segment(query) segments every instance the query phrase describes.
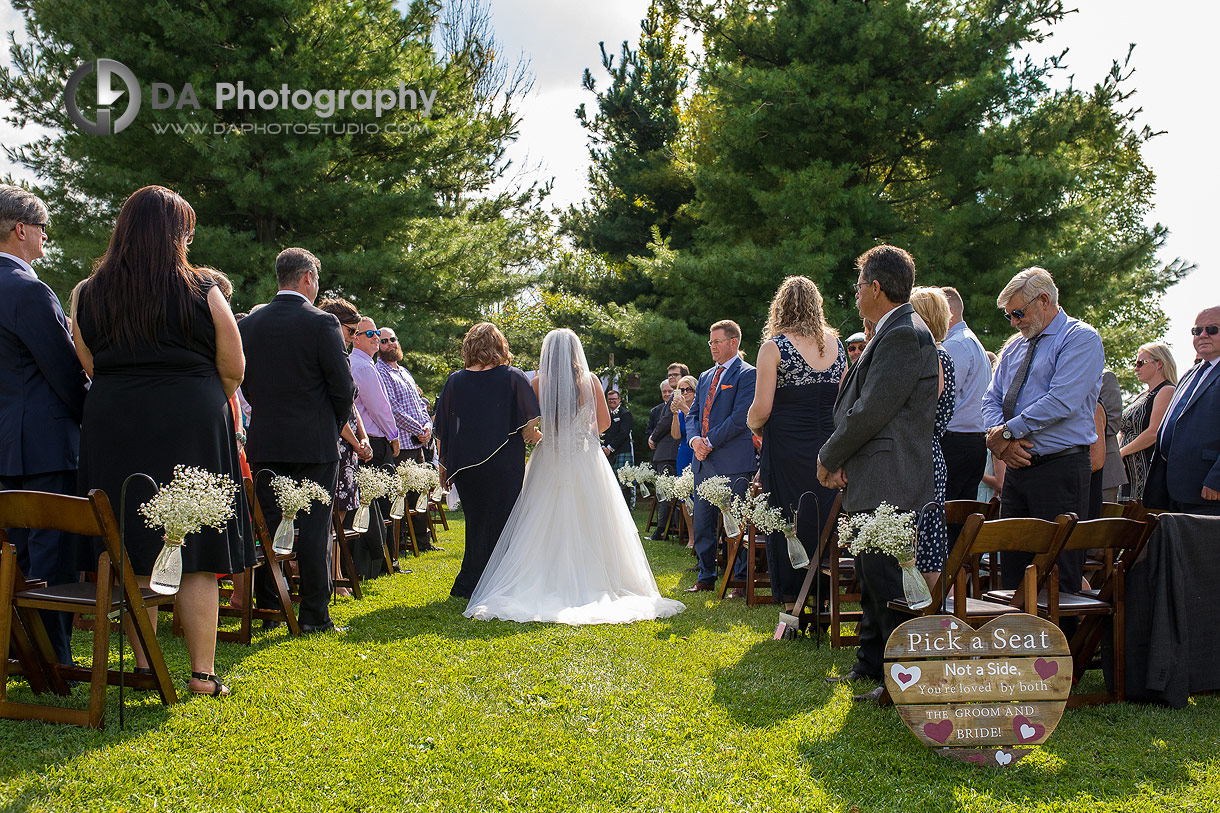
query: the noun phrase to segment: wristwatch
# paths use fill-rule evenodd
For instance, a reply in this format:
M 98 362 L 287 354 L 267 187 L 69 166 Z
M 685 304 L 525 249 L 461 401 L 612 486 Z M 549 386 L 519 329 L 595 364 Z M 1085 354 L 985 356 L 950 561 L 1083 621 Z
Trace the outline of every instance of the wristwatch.
M 1006 441 L 1011 441 L 1015 440 L 1015 436 L 1006 424 L 1002 425 L 1000 434 L 1002 438 Z

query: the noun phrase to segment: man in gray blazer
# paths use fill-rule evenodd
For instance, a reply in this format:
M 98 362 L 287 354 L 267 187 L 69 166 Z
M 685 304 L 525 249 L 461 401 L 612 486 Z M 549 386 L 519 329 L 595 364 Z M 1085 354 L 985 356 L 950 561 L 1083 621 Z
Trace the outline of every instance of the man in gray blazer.
M 932 335 L 908 302 L 915 275 L 914 261 L 905 250 L 883 244 L 868 251 L 855 261 L 860 273 L 855 295 L 861 317 L 878 323 L 872 339 L 846 376 L 834 408 L 835 430 L 819 452 L 818 477 L 824 486 L 844 489 L 843 509 L 850 514 L 874 511 L 883 501 L 903 511 L 916 511 L 934 498 L 932 442 L 939 383 L 939 364 Z M 856 664 L 842 680 L 881 680 L 884 645 L 903 617 L 888 608 L 887 602 L 903 595 L 901 572 L 896 560 L 889 555 L 865 552 L 856 557 L 856 572 L 861 587 L 863 616 Z M 880 688 L 866 697 L 880 696 Z

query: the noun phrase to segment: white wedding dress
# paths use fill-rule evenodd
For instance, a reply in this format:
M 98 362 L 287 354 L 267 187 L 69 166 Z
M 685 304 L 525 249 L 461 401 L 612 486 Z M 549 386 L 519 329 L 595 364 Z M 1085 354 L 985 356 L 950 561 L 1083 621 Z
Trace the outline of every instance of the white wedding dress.
M 575 625 L 631 622 L 671 616 L 685 609 L 683 603 L 661 597 L 634 523 L 610 464 L 599 446 L 592 386 L 596 379 L 578 368 L 559 385 L 581 395 L 566 405 L 567 414 L 576 413 L 562 426 L 547 426 L 548 414 L 555 420 L 567 419 L 564 405 L 558 406 L 545 372 L 547 352 L 558 353 L 550 335 L 544 345 L 540 386 L 544 438 L 529 457 L 522 490 L 464 615 L 481 620 L 496 618 L 520 622 L 541 621 Z M 584 354 L 574 333 L 560 338 L 575 345 L 557 345 L 564 352 L 578 352 L 582 364 Z

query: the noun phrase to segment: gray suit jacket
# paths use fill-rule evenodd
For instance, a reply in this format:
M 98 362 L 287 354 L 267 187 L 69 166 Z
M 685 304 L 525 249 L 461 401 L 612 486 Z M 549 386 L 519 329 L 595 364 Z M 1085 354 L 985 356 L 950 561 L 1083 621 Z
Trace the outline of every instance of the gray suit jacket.
M 867 346 L 864 353 L 846 376 L 834 408 L 835 429 L 818 454 L 821 463 L 832 471 L 844 467 L 847 480 L 843 506 L 848 513 L 876 509 L 883 500 L 901 510 L 917 510 L 935 497 L 932 446 L 939 385 L 939 362 L 933 337 L 909 303 L 900 305 Z

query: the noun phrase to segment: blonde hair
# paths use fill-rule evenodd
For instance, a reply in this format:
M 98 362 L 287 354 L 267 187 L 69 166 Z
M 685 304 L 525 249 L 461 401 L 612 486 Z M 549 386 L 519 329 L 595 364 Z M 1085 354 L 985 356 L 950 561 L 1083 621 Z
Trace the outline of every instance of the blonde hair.
M 815 283 L 803 276 L 790 276 L 782 282 L 771 303 L 768 318 L 761 337 L 764 342 L 782 333 L 790 333 L 815 339 L 819 352 L 824 352 L 827 333 L 837 338 L 838 332 L 826 326 L 823 308 L 823 298 Z
M 1162 363 L 1162 373 L 1170 385 L 1176 386 L 1178 382 L 1178 375 L 1175 361 L 1168 345 L 1160 342 L 1154 342 L 1141 345 L 1136 352 L 1146 352 L 1155 361 Z
M 739 325 L 733 320 L 720 320 L 711 325 L 709 332 L 717 330 L 723 331 L 729 339 L 741 339 L 741 330 Z
M 939 288 L 929 287 L 917 287 L 912 290 L 910 297 L 910 302 L 915 311 L 928 327 L 937 343 L 943 342 L 947 334 L 951 314 L 948 301 L 944 293 Z

